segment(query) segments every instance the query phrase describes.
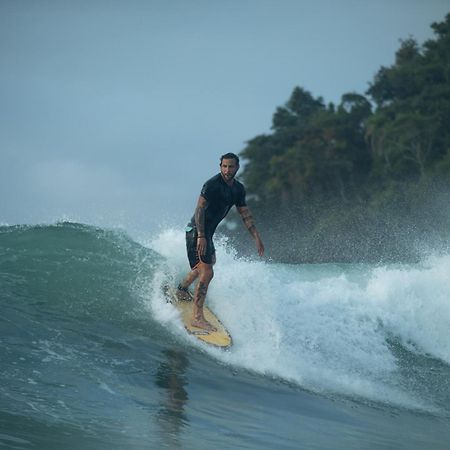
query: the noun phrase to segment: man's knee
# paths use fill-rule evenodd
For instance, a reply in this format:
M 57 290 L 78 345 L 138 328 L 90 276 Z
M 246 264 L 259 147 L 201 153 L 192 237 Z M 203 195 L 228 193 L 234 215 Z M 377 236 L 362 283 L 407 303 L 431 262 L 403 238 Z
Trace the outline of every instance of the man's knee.
M 203 281 L 211 281 L 214 275 L 214 273 L 213 266 L 208 264 L 202 264 L 202 266 L 200 270 L 200 277 L 201 277 Z
M 208 265 L 210 266 L 206 269 L 205 274 L 206 277 L 210 282 L 214 276 L 214 272 L 213 267 L 212 265 Z

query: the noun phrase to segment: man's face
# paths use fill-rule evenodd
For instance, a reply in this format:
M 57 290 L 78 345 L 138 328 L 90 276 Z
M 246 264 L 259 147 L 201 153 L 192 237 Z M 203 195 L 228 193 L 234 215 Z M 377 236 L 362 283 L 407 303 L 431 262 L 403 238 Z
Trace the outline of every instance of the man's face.
M 230 158 L 232 159 L 223 159 L 220 165 L 221 173 L 225 181 L 230 181 L 233 179 L 237 172 L 239 168 L 239 166 L 234 158 Z

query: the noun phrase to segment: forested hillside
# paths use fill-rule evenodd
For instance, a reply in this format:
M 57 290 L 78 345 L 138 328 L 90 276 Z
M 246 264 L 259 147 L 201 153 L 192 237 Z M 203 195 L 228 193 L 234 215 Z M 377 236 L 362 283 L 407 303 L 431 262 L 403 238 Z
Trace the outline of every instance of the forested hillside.
M 340 104 L 326 104 L 321 97 L 316 98 L 305 88 L 295 87 L 286 104 L 277 108 L 273 116 L 271 133 L 253 137 L 240 154 L 245 162 L 241 174 L 246 186 L 252 209 L 271 256 L 284 262 L 367 261 L 399 261 L 415 259 L 426 249 L 441 249 L 447 245 L 450 228 L 450 12 L 442 23 L 433 23 L 434 38 L 420 45 L 412 37 L 402 41 L 392 66 L 380 68 L 364 94 L 348 93 L 342 95 Z M 249 240 L 238 227 L 237 239 L 242 243 Z

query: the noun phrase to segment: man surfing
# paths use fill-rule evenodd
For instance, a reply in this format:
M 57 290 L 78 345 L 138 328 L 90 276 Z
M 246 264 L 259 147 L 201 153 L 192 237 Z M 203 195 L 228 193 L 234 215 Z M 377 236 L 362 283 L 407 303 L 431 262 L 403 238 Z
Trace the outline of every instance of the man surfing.
M 232 153 L 227 153 L 220 158 L 220 173 L 206 181 L 202 188 L 194 215 L 186 228 L 186 247 L 191 270 L 178 287 L 178 297 L 182 299 L 187 296 L 188 287 L 198 278 L 194 294 L 193 315 L 191 325 L 211 332 L 216 330 L 204 317 L 203 308 L 209 284 L 214 276 L 213 268 L 216 258 L 213 237 L 215 230 L 220 223 L 225 217 L 234 204 L 245 225 L 255 240 L 257 251 L 261 257 L 264 253 L 264 246 L 256 228 L 250 211 L 246 204 L 244 185 L 236 180 L 235 176 L 239 168 L 239 157 Z

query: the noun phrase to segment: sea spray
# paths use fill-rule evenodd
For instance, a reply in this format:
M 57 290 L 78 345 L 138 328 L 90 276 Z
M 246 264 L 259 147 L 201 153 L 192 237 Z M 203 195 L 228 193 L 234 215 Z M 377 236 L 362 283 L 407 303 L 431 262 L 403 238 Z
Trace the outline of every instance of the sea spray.
M 341 395 L 421 409 L 434 410 L 433 400 L 421 397 L 421 392 L 410 389 L 397 355 L 392 350 L 390 342 L 394 335 L 419 358 L 423 352 L 448 362 L 448 331 L 450 322 L 446 300 L 449 284 L 443 265 L 448 264 L 448 257 L 443 257 L 418 265 L 398 267 L 376 267 L 369 265 L 284 265 L 264 262 L 257 257 L 251 260 L 238 258 L 234 249 L 229 246 L 225 238 L 216 240 L 217 260 L 214 278 L 210 286 L 207 301 L 231 332 L 235 345 L 226 353 L 194 343 L 225 363 L 293 382 L 306 389 L 329 395 Z M 184 246 L 183 231 L 169 230 L 160 235 L 151 247 L 166 258 L 170 271 L 169 279 L 177 283 L 188 269 Z M 433 322 L 438 324 L 433 330 L 429 329 Z
M 385 267 L 373 269 L 371 278 L 366 289 L 368 299 L 385 328 L 400 339 L 402 343 L 412 351 L 426 354 L 450 364 L 450 256 L 429 257 L 418 265 L 389 268 Z

